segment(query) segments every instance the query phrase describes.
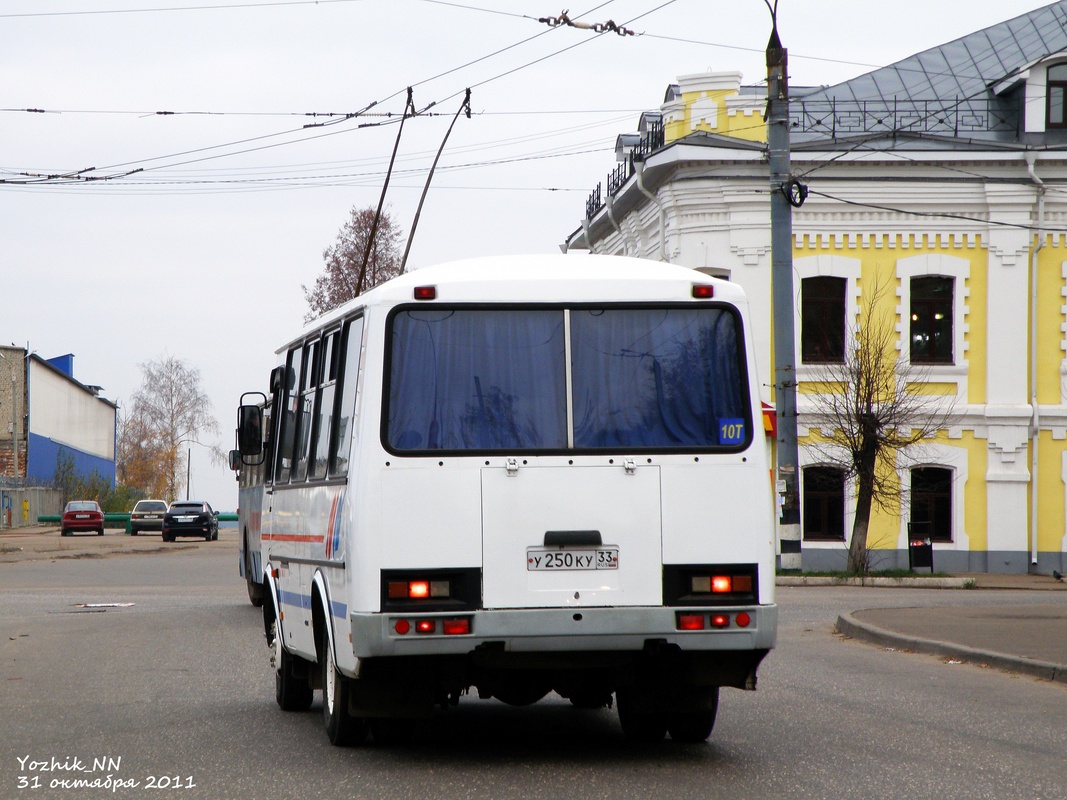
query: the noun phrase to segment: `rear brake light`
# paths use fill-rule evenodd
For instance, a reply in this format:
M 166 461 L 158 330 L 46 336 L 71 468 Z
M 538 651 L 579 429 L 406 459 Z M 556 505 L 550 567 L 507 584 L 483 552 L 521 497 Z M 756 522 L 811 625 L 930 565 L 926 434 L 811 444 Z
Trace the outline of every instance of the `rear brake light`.
M 690 578 L 690 591 L 695 594 L 708 594 L 751 593 L 753 589 L 753 580 L 751 575 L 695 575 Z
M 470 620 L 465 617 L 460 619 L 449 619 L 443 620 L 442 626 L 444 635 L 466 635 L 470 633 Z
M 730 626 L 730 617 L 727 615 L 713 615 L 711 618 L 711 626 L 714 628 L 725 628 Z
M 713 285 L 705 284 L 694 284 L 692 288 L 692 297 L 696 299 L 710 299 L 714 297 L 714 289 Z
M 415 580 L 411 581 L 390 581 L 387 585 L 388 599 L 410 599 L 421 600 L 431 598 L 439 599 L 451 597 L 451 586 L 448 580 L 429 581 L 425 580 Z
M 414 288 L 414 300 L 432 300 L 436 299 L 436 286 L 418 286 Z
M 430 619 L 428 620 L 418 620 L 415 626 L 416 632 L 420 634 L 433 634 L 436 630 L 436 624 L 434 620 Z
M 677 626 L 678 630 L 703 630 L 705 627 L 705 619 L 703 615 L 699 614 L 679 614 L 677 617 Z

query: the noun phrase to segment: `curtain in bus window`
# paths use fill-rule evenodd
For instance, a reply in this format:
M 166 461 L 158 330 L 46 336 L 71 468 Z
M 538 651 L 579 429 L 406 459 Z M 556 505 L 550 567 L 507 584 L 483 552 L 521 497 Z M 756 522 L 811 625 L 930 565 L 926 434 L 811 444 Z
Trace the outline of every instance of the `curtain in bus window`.
M 329 473 L 331 477 L 345 475 L 348 469 L 348 463 L 351 446 L 352 429 L 358 373 L 358 368 L 362 342 L 362 329 L 363 319 L 361 317 L 346 322 L 343 337 L 342 353 L 338 358 L 343 359 L 339 379 L 341 387 L 338 403 L 338 418 L 336 434 L 331 441 L 331 453 Z
M 282 412 L 278 423 L 279 427 L 278 446 L 275 479 L 275 483 L 288 483 L 293 465 L 299 402 L 299 379 L 302 372 L 302 349 L 298 347 L 290 351 L 282 385 L 279 390 L 283 393 L 280 407 Z
M 563 312 L 558 310 L 505 309 L 422 309 L 400 312 L 393 318 L 388 420 L 388 442 L 397 450 L 479 449 L 549 449 L 566 447 L 566 416 Z
M 574 446 L 594 448 L 638 448 L 703 447 L 741 444 L 752 434 L 744 429 L 750 423 L 743 399 L 748 395 L 744 383 L 737 324 L 733 312 L 718 308 L 664 308 L 656 309 L 584 309 L 571 311 Z

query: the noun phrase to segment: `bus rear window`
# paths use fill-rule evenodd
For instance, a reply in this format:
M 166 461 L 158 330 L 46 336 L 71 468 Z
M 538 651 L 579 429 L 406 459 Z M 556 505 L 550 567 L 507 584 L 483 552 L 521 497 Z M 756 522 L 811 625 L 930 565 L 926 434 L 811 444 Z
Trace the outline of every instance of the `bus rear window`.
M 389 378 L 386 390 L 385 441 L 391 451 L 504 451 L 738 449 L 748 445 L 752 435 L 739 317 L 730 307 L 689 305 L 673 307 L 529 308 L 404 308 L 392 316 Z

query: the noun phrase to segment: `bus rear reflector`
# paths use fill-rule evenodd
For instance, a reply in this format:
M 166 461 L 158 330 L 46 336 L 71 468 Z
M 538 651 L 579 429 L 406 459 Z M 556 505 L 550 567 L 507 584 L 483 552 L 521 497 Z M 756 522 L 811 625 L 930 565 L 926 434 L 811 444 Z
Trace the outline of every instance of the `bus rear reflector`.
M 749 614 L 745 612 L 741 612 L 735 617 L 735 621 L 738 627 L 745 628 L 751 623 L 751 618 Z
M 398 634 L 403 635 L 407 634 L 410 630 L 411 627 L 408 621 L 403 619 L 395 621 L 394 629 Z

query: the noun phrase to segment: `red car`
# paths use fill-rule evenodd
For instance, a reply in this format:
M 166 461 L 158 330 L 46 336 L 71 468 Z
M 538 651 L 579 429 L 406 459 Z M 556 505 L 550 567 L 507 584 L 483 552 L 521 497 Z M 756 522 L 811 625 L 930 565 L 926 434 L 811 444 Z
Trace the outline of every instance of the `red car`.
M 99 536 L 104 534 L 104 514 L 99 504 L 95 501 L 72 501 L 67 503 L 61 519 L 61 536 L 67 536 L 74 532 L 95 531 Z

